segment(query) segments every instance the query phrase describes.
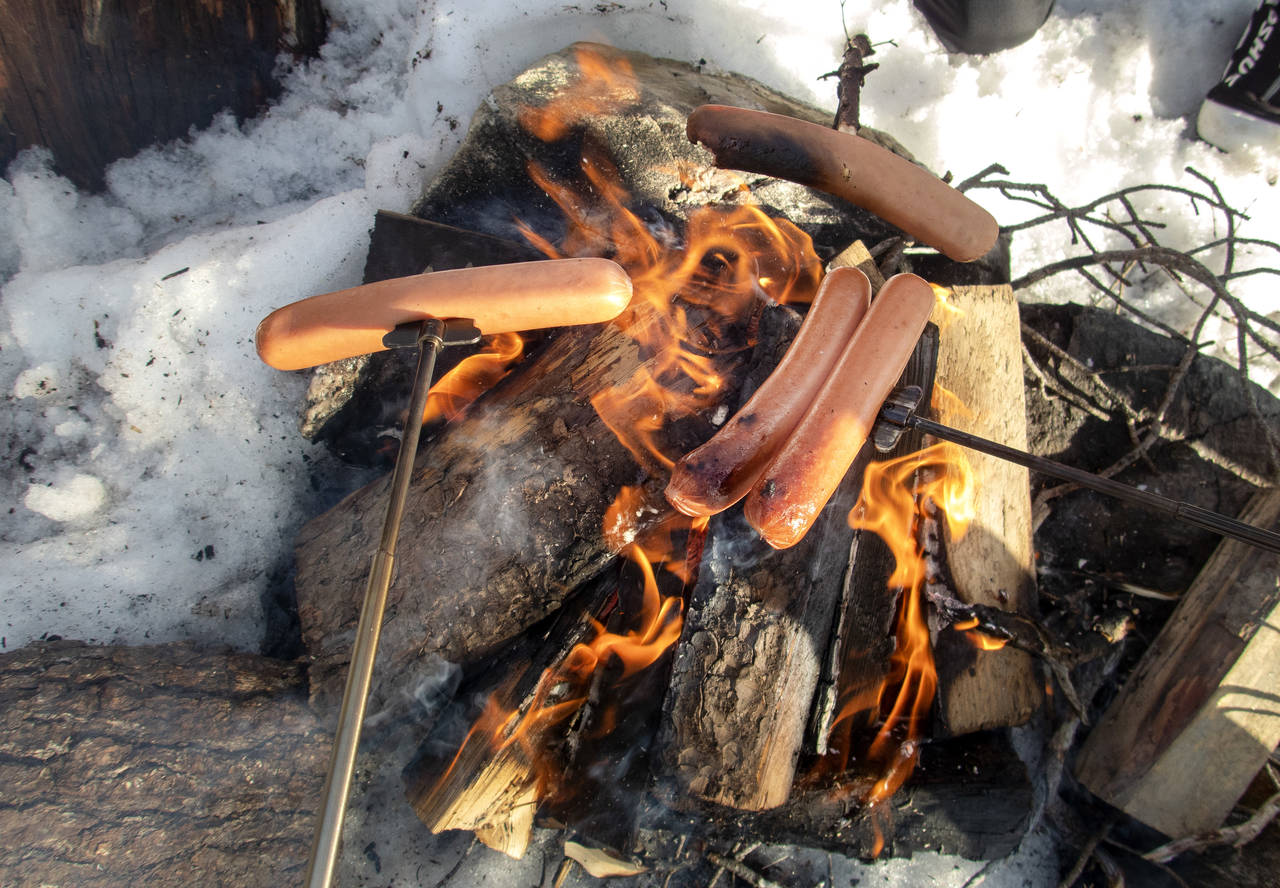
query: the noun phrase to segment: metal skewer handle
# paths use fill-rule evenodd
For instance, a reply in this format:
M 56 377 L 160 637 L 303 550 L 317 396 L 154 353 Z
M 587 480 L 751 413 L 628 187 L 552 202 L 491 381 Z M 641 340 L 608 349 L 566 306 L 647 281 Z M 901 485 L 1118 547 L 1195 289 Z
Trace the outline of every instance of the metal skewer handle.
M 920 386 L 905 386 L 894 393 L 885 404 L 873 433 L 874 445 L 883 452 L 891 449 L 906 428 L 914 428 L 926 434 L 1024 466 L 1034 471 L 1060 478 L 1192 524 L 1221 535 L 1231 537 L 1261 548 L 1280 553 L 1280 535 L 1192 504 L 1167 497 L 1029 453 L 919 417 L 916 411 L 924 393 Z
M 328 888 L 336 868 L 342 829 L 369 692 L 389 587 L 392 579 L 399 528 L 405 508 L 425 407 L 437 357 L 443 346 L 477 342 L 481 335 L 470 320 L 440 320 L 432 318 L 401 325 L 383 338 L 387 347 L 417 346 L 419 351 L 409 408 L 391 480 L 388 506 L 378 549 L 374 555 L 358 623 L 319 817 L 313 841 L 306 881 L 307 888 Z

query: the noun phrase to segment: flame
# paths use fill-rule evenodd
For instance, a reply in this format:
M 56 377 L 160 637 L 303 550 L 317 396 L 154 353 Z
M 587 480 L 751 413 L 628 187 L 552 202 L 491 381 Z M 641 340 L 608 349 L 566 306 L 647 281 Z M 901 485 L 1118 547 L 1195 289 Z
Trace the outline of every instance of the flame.
M 930 283 L 936 298 L 936 305 L 931 317 L 934 323 L 938 326 L 941 333 L 945 333 L 952 323 L 964 316 L 965 312 L 957 306 L 951 302 L 952 290 L 941 285 Z
M 944 442 L 901 457 L 868 465 L 860 498 L 848 517 L 851 527 L 875 532 L 888 545 L 896 564 L 887 585 L 901 592 L 894 647 L 887 673 L 879 684 L 842 689 L 842 705 L 835 719 L 830 744 L 838 761 L 823 763 L 820 774 L 843 769 L 852 746 L 850 735 L 857 725 L 875 725 L 875 735 L 863 758 L 878 774 L 862 800 L 873 810 L 886 801 L 910 775 L 918 758 L 920 740 L 937 685 L 923 594 L 927 568 L 917 533 L 928 500 L 943 511 L 953 540 L 963 535 L 972 517 L 973 475 L 960 447 Z M 877 825 L 876 856 L 883 847 L 883 836 Z
M 643 219 L 630 208 L 631 198 L 614 163 L 588 138 L 582 146 L 581 181 L 564 183 L 534 161 L 527 166 L 530 177 L 562 211 L 569 226 L 562 242 L 555 246 L 525 223 L 516 222 L 526 239 L 548 257 L 608 256 L 624 267 L 635 287 L 631 309 L 616 321 L 647 359 L 631 379 L 592 398 L 598 415 L 643 468 L 653 473 L 667 472 L 680 454 L 663 440 L 662 431 L 674 421 L 705 412 L 719 404 L 738 351 L 752 344 L 738 337 L 734 346 L 728 332 L 748 322 L 753 312 L 766 303 L 808 302 L 816 292 L 822 267 L 808 236 L 788 220 L 772 218 L 758 206 L 700 207 L 691 212 L 682 234 L 664 219 Z M 578 77 L 547 105 L 521 113 L 520 122 L 533 136 L 546 140 L 563 139 L 584 116 L 635 102 L 639 95 L 630 63 L 622 56 L 610 57 L 587 47 L 578 52 Z
M 481 351 L 466 358 L 437 380 L 430 389 L 423 417 L 423 424 L 440 419 L 451 421 L 455 418 L 480 395 L 495 385 L 523 355 L 524 342 L 517 333 L 503 333 L 485 337 L 485 346 Z
M 579 47 L 575 58 L 579 72 L 579 79 L 563 90 L 547 105 L 537 108 L 528 107 L 521 110 L 518 118 L 522 127 L 543 141 L 557 141 L 568 135 L 573 125 L 591 116 L 634 103 L 639 99 L 639 88 L 630 63 L 622 55 L 609 60 L 599 50 L 589 47 Z
M 999 650 L 1006 646 L 1008 640 L 976 631 L 968 631 L 967 636 L 973 643 L 978 650 L 985 651 L 994 651 Z
M 485 742 L 494 757 L 514 748 L 528 764 L 537 799 L 544 799 L 555 790 L 561 773 L 551 752 L 551 730 L 576 714 L 586 701 L 594 676 L 603 665 L 616 660 L 620 668 L 615 677 L 619 682 L 651 666 L 678 640 L 683 626 L 683 601 L 680 595 L 663 595 L 657 568 L 668 567 L 684 583 L 682 570 L 670 564 L 684 560 L 675 542 L 681 529 L 685 531 L 697 526 L 683 516 L 641 533 L 639 519 L 648 512 L 640 488 L 624 487 L 609 510 L 605 536 L 622 544 L 621 554 L 636 566 L 642 582 L 639 605 L 629 628 L 611 629 L 595 617 L 589 618 L 593 638 L 574 646 L 561 661 L 543 671 L 525 706 L 511 707 L 502 703 L 511 693 L 510 684 L 491 696 L 438 785 L 447 779 L 469 743 Z M 608 732 L 618 719 L 610 708 L 601 713 L 600 731 Z

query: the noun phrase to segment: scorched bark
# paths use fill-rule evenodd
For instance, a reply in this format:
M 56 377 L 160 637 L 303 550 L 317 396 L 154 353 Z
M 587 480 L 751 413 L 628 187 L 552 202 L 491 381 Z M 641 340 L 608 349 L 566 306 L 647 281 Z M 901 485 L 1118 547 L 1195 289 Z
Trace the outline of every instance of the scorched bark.
M 612 324 L 562 331 L 419 453 L 400 537 L 396 571 L 381 640 L 375 695 L 412 680 L 415 661 L 432 653 L 457 662 L 488 651 L 555 610 L 575 587 L 596 574 L 615 554 L 603 531 L 605 512 L 622 486 L 643 482 L 647 504 L 636 517 L 641 528 L 672 514 L 660 492 L 667 478 L 646 476 L 591 406 L 592 396 L 628 380 L 648 359 L 629 334 Z M 387 495 L 387 478 L 356 492 L 305 527 L 297 540 L 297 588 L 304 643 L 317 660 L 312 683 L 320 697 L 336 694 L 340 668 L 347 659 L 371 555 L 378 542 Z

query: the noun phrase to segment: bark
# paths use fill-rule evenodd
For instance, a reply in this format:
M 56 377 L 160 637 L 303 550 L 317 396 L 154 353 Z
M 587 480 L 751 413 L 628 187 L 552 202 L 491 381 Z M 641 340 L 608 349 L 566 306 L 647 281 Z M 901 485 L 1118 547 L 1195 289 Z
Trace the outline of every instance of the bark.
M 5 788 L 0 807 L 0 883 L 15 886 L 57 885 L 102 886 L 277 885 L 299 879 L 308 854 L 330 741 L 307 703 L 305 667 L 248 654 L 203 650 L 183 643 L 148 647 L 96 647 L 69 642 L 34 645 L 0 657 L 0 778 Z

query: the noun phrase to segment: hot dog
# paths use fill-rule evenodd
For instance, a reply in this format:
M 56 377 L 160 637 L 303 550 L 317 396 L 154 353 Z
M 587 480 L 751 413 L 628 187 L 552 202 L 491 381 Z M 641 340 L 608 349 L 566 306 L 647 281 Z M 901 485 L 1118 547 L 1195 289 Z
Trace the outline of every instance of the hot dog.
M 483 333 L 490 334 L 608 321 L 618 315 L 629 303 L 633 288 L 629 277 L 618 264 L 608 259 L 584 258 L 539 261 L 434 272 L 378 282 L 315 296 L 279 308 L 263 319 L 256 332 L 258 356 L 267 364 L 280 370 L 296 370 L 384 349 L 381 337 L 401 323 L 427 318 L 471 318 Z
M 799 420 L 830 373 L 845 343 L 853 334 L 869 305 L 871 286 L 865 274 L 855 268 L 837 268 L 825 276 L 808 314 L 784 358 L 746 403 L 710 440 L 677 461 L 665 492 L 668 500 L 680 511 L 694 517 L 713 515 L 725 509 L 744 497 Z
M 935 296 L 930 286 L 916 275 L 900 274 L 890 279 L 882 289 L 809 408 L 747 496 L 743 511 L 748 521 L 773 548 L 786 548 L 800 541 L 832 495 L 867 438 L 882 405 L 902 373 L 935 305 Z
M 706 147 L 714 154 L 716 165 L 786 179 L 825 191 L 866 209 L 955 260 L 972 262 L 992 249 L 999 234 L 997 222 L 986 210 L 923 168 L 859 136 L 778 114 L 707 104 L 694 110 L 687 119 L 687 138 Z

